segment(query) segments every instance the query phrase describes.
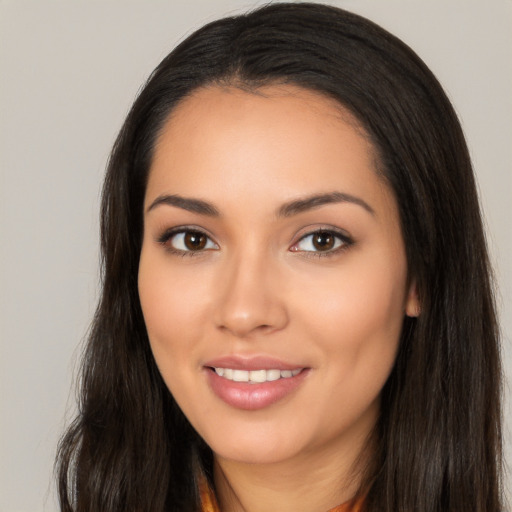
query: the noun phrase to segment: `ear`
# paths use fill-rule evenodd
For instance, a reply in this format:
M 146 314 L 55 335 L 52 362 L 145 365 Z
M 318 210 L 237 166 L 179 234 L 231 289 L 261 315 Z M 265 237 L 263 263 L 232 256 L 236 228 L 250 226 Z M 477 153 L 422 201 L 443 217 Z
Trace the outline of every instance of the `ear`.
M 421 312 L 421 306 L 418 294 L 416 282 L 417 281 L 413 280 L 410 285 L 407 296 L 405 306 L 405 314 L 410 317 L 414 317 L 414 318 L 419 316 Z

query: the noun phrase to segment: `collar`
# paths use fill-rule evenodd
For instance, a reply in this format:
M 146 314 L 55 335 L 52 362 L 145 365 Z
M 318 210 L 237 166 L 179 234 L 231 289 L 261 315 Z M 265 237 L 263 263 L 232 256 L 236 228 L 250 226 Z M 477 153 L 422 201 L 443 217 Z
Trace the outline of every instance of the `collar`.
M 199 481 L 199 487 L 202 507 L 201 512 L 220 512 L 220 510 L 214 492 L 209 486 L 205 478 L 203 476 Z M 348 503 L 342 504 L 328 511 L 329 512 L 362 512 L 363 499 L 359 499 L 355 504 Z

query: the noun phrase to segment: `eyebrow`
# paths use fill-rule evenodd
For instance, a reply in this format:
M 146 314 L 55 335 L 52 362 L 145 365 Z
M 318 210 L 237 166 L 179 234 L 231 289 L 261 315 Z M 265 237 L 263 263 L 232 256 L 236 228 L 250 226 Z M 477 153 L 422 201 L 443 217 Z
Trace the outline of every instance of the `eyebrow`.
M 198 199 L 188 198 L 178 195 L 161 195 L 155 199 L 147 209 L 147 213 L 149 212 L 158 206 L 163 205 L 167 205 L 177 207 L 198 214 L 213 217 L 219 217 L 220 214 L 216 207 L 205 201 Z
M 330 204 L 343 203 L 351 203 L 360 206 L 373 215 L 375 215 L 374 209 L 362 199 L 352 195 L 340 192 L 333 192 L 329 193 L 317 194 L 285 203 L 277 210 L 277 217 L 290 217 L 306 211 Z M 188 198 L 174 194 L 172 195 L 162 195 L 156 198 L 146 210 L 148 212 L 161 205 L 167 205 L 177 207 L 195 213 L 211 217 L 220 217 L 220 211 L 212 204 L 203 200 L 192 198 Z
M 331 192 L 333 193 L 318 194 L 292 201 L 281 206 L 278 211 L 278 216 L 283 217 L 288 217 L 316 208 L 329 204 L 338 203 L 351 203 L 362 207 L 372 215 L 375 215 L 375 211 L 370 205 L 360 198 L 352 195 L 340 192 Z

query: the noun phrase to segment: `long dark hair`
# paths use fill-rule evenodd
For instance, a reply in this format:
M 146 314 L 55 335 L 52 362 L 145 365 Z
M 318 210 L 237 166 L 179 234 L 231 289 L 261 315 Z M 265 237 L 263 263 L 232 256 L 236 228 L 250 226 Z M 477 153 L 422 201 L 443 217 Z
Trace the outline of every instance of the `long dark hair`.
M 405 318 L 397 361 L 382 393 L 382 410 L 375 430 L 376 448 L 363 480 L 367 511 L 408 512 L 501 512 L 500 364 L 497 326 L 487 252 L 472 169 L 463 133 L 451 104 L 433 74 L 408 46 L 369 20 L 339 9 L 318 4 L 270 4 L 245 15 L 227 18 L 208 24 L 183 41 L 154 71 L 132 107 L 113 148 L 105 180 L 101 213 L 102 293 L 83 359 L 79 414 L 60 443 L 57 466 L 62 511 L 198 511 L 199 504 L 196 478 L 199 467 L 208 474 L 212 455 L 184 417 L 163 382 L 152 357 L 137 292 L 137 273 L 142 240 L 142 204 L 155 141 L 163 124 L 177 103 L 198 87 L 221 84 L 252 90 L 266 84 L 291 83 L 335 99 L 356 116 L 373 142 L 379 172 L 393 190 L 398 204 L 410 275 L 417 284 L 422 310 L 418 319 Z

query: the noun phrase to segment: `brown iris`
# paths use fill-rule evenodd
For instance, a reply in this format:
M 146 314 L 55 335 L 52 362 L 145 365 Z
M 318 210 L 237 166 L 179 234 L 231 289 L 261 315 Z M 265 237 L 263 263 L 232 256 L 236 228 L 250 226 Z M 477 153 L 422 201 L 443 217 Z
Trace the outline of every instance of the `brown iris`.
M 312 235 L 312 242 L 314 247 L 319 251 L 326 251 L 330 250 L 334 247 L 335 243 L 335 236 L 329 232 L 321 231 Z
M 192 251 L 196 251 L 204 249 L 207 243 L 207 236 L 202 233 L 194 231 L 190 231 L 185 233 L 184 240 L 184 244 L 186 248 Z

